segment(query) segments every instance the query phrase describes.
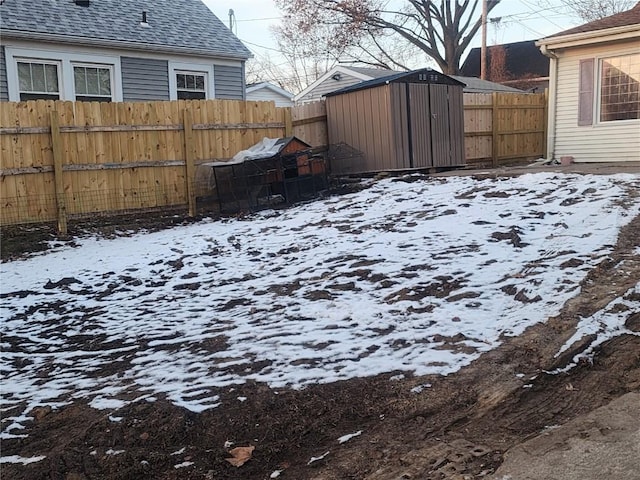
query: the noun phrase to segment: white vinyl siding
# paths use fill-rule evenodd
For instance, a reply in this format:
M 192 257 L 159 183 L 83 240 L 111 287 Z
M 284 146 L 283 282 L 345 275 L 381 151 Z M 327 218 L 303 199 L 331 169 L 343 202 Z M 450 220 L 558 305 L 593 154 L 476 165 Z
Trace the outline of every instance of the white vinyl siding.
M 578 114 L 580 75 L 580 61 L 594 57 L 596 67 L 602 58 L 638 52 L 640 48 L 640 42 L 636 41 L 610 46 L 600 46 L 569 49 L 560 55 L 558 61 L 558 78 L 556 100 L 555 146 L 554 157 L 573 156 L 576 162 L 640 161 L 640 120 L 632 120 L 609 122 L 598 122 L 599 114 L 595 110 L 593 117 L 594 121 L 592 125 L 578 126 Z M 593 109 L 598 109 L 599 99 L 595 98 Z M 599 92 L 599 84 L 594 86 L 595 92 Z
M 247 92 L 247 100 L 254 101 L 274 101 L 277 107 L 289 107 L 293 106 L 293 102 L 291 98 L 287 98 L 276 92 L 268 88 L 261 88 L 251 92 Z
M 363 81 L 362 79 L 343 73 L 340 73 L 340 78 L 336 80 L 330 77 L 318 85 L 304 96 L 298 99 L 298 103 L 312 102 L 320 100 L 325 95 L 339 89 L 354 85 Z

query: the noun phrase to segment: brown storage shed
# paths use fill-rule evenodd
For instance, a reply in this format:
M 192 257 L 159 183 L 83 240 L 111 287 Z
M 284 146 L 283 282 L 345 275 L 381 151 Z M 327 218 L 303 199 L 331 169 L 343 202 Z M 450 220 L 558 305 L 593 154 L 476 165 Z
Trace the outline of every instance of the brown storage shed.
M 463 90 L 464 84 L 450 77 L 430 69 L 421 69 L 396 74 L 363 82 L 332 92 L 326 96 L 326 102 L 332 174 L 351 174 L 383 171 L 455 167 L 464 165 L 464 121 Z

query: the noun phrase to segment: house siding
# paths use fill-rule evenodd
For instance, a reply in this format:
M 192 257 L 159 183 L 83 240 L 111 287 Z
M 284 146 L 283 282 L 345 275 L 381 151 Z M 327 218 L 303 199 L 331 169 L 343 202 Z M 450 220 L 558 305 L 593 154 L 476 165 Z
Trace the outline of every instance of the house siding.
M 323 96 L 336 90 L 350 86 L 363 81 L 359 78 L 347 74 L 341 73 L 341 77 L 340 80 L 334 80 L 333 78 L 329 78 L 318 85 L 311 91 L 296 101 L 299 103 L 306 103 L 320 100 Z
M 267 88 L 261 88 L 254 91 L 247 93 L 247 100 L 254 101 L 274 101 L 277 107 L 289 107 L 293 106 L 293 102 L 291 99 L 284 97 L 278 93 L 271 90 Z
M 8 101 L 8 92 L 7 75 L 6 68 L 5 51 L 4 46 L 0 46 L 0 101 Z
M 214 65 L 215 98 L 221 99 L 245 100 L 244 74 L 244 66 Z
M 169 87 L 168 64 L 167 60 L 162 60 L 145 58 L 121 57 L 122 87 L 124 101 L 140 101 L 169 100 Z
M 578 126 L 579 82 L 580 61 L 594 57 L 597 70 L 599 58 L 640 52 L 640 41 L 634 40 L 626 43 L 621 43 L 611 46 L 582 47 L 568 50 L 559 56 L 558 65 L 556 104 L 554 157 L 573 156 L 575 162 L 636 161 L 640 161 L 640 120 L 634 120 L 599 123 L 598 105 L 595 108 L 593 125 Z M 596 93 L 599 87 L 595 85 Z

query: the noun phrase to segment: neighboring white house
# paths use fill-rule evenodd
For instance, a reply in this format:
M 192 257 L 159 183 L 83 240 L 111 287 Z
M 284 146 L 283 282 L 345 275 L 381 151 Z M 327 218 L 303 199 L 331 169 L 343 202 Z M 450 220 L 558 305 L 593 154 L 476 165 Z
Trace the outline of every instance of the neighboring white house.
M 640 161 L 640 2 L 630 10 L 541 39 L 537 43 L 543 53 L 550 57 L 549 129 L 547 158 L 573 157 L 575 162 Z
M 246 96 L 247 100 L 260 101 L 274 101 L 277 107 L 290 107 L 294 105 L 293 98 L 295 96 L 291 93 L 269 82 L 262 82 L 258 83 L 247 85 L 246 90 Z
M 320 100 L 327 94 L 363 81 L 367 81 L 392 75 L 399 73 L 399 72 L 391 70 L 357 67 L 339 65 L 334 67 L 293 98 L 295 103 L 300 104 L 312 102 Z M 512 92 L 515 93 L 524 93 L 520 90 L 474 77 L 452 76 L 451 77 L 467 85 L 464 89 L 464 93 Z
M 0 30 L 3 38 L 0 47 L 0 101 L 19 101 L 40 99 L 86 101 L 141 101 L 187 99 L 245 99 L 245 62 L 252 54 L 233 33 L 220 21 L 202 1 L 144 0 L 39 0 L 29 1 L 11 0 L 0 2 Z

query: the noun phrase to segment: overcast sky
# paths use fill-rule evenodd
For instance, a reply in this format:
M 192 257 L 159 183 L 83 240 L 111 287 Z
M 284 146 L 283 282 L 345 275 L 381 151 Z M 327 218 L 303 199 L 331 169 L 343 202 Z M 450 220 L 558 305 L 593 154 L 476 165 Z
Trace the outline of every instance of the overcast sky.
M 584 22 L 559 13 L 558 0 L 504 0 L 490 13 L 489 18 L 501 18 L 499 23 L 491 22 L 488 32 L 488 43 L 507 43 L 542 38 Z M 268 53 L 273 58 L 277 56 L 276 48 L 269 29 L 270 25 L 277 25 L 280 21 L 281 12 L 276 8 L 272 0 L 204 0 L 204 2 L 225 24 L 229 25 L 229 9 L 233 9 L 237 23 L 237 35 L 256 56 L 260 57 Z M 480 46 L 480 34 L 471 46 Z M 543 9 L 538 5 L 545 1 L 549 6 Z

